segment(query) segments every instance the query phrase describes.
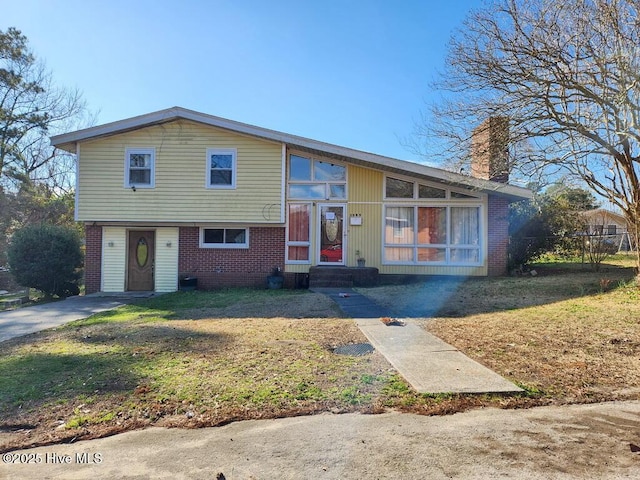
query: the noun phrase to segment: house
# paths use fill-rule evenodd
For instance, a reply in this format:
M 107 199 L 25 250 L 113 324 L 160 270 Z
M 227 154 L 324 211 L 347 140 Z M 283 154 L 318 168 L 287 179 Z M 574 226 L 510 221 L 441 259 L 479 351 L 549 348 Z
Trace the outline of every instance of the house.
M 608 243 L 616 246 L 619 251 L 626 251 L 630 250 L 633 243 L 629 234 L 628 223 L 625 217 L 618 213 L 602 208 L 598 208 L 582 212 L 582 216 L 585 222 L 585 231 L 586 235 L 604 236 Z
M 486 162 L 478 170 L 483 179 L 355 150 L 176 107 L 52 137 L 52 145 L 77 155 L 76 219 L 86 226 L 85 284 L 87 293 L 136 290 L 165 292 L 178 290 L 180 277 L 197 277 L 198 288 L 208 289 L 227 286 L 263 286 L 274 267 L 282 268 L 288 287 L 305 278 L 317 266 L 356 267 L 358 256 L 381 275 L 452 275 L 475 276 L 500 275 L 506 272 L 507 204 L 532 196 L 528 189 L 489 180 L 491 168 Z

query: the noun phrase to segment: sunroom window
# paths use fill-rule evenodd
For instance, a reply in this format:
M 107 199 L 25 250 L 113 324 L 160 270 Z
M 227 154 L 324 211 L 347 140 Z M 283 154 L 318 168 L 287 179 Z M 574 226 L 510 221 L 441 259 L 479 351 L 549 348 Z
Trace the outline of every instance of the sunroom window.
M 297 204 L 293 203 L 288 205 L 287 242 L 287 263 L 309 263 L 310 259 L 310 230 L 311 204 L 305 203 Z
M 294 199 L 308 199 L 312 200 L 329 199 L 341 200 L 346 199 L 346 167 L 335 163 L 308 158 L 297 155 L 290 155 L 289 170 L 289 198 Z
M 464 193 L 435 186 L 425 184 L 418 182 L 391 177 L 386 177 L 385 182 L 385 198 L 390 200 L 397 199 L 418 199 L 422 200 L 435 199 L 444 199 L 448 198 L 455 199 L 477 199 L 480 197 L 471 193 Z
M 434 263 L 446 264 L 475 265 L 481 263 L 480 248 L 480 207 L 476 206 L 463 207 L 441 206 L 395 206 L 387 205 L 385 209 L 384 252 L 385 263 L 413 264 Z

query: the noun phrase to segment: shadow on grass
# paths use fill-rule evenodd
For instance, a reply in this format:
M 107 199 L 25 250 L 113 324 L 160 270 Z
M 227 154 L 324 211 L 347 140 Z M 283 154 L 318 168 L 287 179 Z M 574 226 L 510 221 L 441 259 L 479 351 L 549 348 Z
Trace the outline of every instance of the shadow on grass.
M 276 317 L 299 318 L 335 317 L 340 315 L 331 302 L 323 303 L 320 295 L 304 290 L 273 290 L 242 288 L 230 288 L 212 291 L 172 292 L 155 297 L 135 300 L 129 304 L 116 309 L 98 313 L 88 318 L 69 323 L 65 328 L 75 328 L 84 326 L 114 323 L 126 321 L 149 322 L 179 320 L 195 320 L 207 318 L 272 318 Z
M 187 352 L 194 353 L 209 352 L 234 340 L 227 334 L 218 332 L 214 333 L 201 332 L 180 326 L 149 324 L 141 324 L 127 325 L 119 324 L 105 325 L 92 329 L 90 327 L 78 329 L 71 337 L 75 341 L 84 343 L 88 345 L 94 345 L 120 347 L 127 351 L 137 351 L 164 352 Z
M 132 366 L 140 360 L 124 355 L 96 354 L 67 354 L 36 353 L 22 356 L 16 356 L 3 360 L 0 375 L 0 408 L 6 412 L 10 408 L 33 406 L 51 402 L 55 404 L 65 403 L 84 395 L 93 395 L 97 392 L 115 392 L 129 390 L 136 386 L 138 379 L 132 371 Z
M 472 315 L 533 307 L 581 297 L 613 291 L 627 285 L 635 276 L 634 269 L 612 265 L 603 266 L 600 271 L 594 272 L 587 267 L 566 269 L 543 266 L 537 269 L 536 276 L 498 277 L 431 277 L 419 283 L 383 287 L 379 289 L 361 289 L 363 293 L 392 311 L 394 315 L 406 317 L 437 317 L 454 318 Z
M 119 323 L 112 325 L 99 325 L 92 327 L 78 328 L 76 332 L 59 337 L 49 338 L 44 333 L 37 350 L 25 353 L 20 350 L 22 342 L 16 341 L 0 360 L 0 411 L 5 412 L 0 421 L 0 430 L 10 424 L 11 412 L 17 413 L 46 405 L 63 405 L 67 403 L 84 403 L 86 398 L 115 393 L 129 394 L 150 376 L 161 376 L 164 368 L 178 357 L 174 354 L 184 352 L 199 354 L 200 350 L 210 352 L 232 340 L 226 334 L 198 332 L 187 328 L 176 328 L 169 326 L 145 324 L 131 325 Z

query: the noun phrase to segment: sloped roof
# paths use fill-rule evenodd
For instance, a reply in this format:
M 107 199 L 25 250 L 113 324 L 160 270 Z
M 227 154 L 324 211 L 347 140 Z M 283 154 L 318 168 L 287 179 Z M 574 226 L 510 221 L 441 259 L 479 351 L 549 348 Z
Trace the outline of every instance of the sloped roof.
M 623 225 L 627 223 L 626 217 L 619 213 L 603 208 L 598 208 L 596 209 L 588 210 L 581 212 L 583 216 L 592 219 L 597 220 L 608 219 L 612 219 Z
M 474 189 L 493 194 L 503 196 L 515 201 L 533 197 L 531 191 L 517 186 L 484 180 L 416 163 L 379 155 L 255 126 L 178 107 L 173 107 L 167 109 L 51 137 L 51 145 L 75 154 L 76 143 L 119 134 L 130 131 L 183 119 L 232 131 L 238 133 L 286 144 L 291 148 L 330 157 L 350 163 L 394 173 L 409 175 Z

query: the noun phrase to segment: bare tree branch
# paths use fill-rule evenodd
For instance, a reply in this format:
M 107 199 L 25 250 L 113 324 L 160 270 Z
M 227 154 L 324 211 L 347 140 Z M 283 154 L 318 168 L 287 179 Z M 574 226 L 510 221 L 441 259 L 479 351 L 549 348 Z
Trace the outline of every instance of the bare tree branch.
M 639 230 L 640 202 L 640 0 L 494 0 L 488 7 L 472 12 L 450 41 L 446 70 L 435 85 L 446 97 L 432 107 L 430 115 L 417 130 L 420 139 L 445 141 L 447 145 L 441 150 L 444 164 L 457 169 L 469 163 L 471 131 L 489 116 L 509 117 L 511 147 L 510 162 L 523 178 L 563 172 L 581 179 L 595 192 L 611 201 L 622 210 L 635 231 Z

